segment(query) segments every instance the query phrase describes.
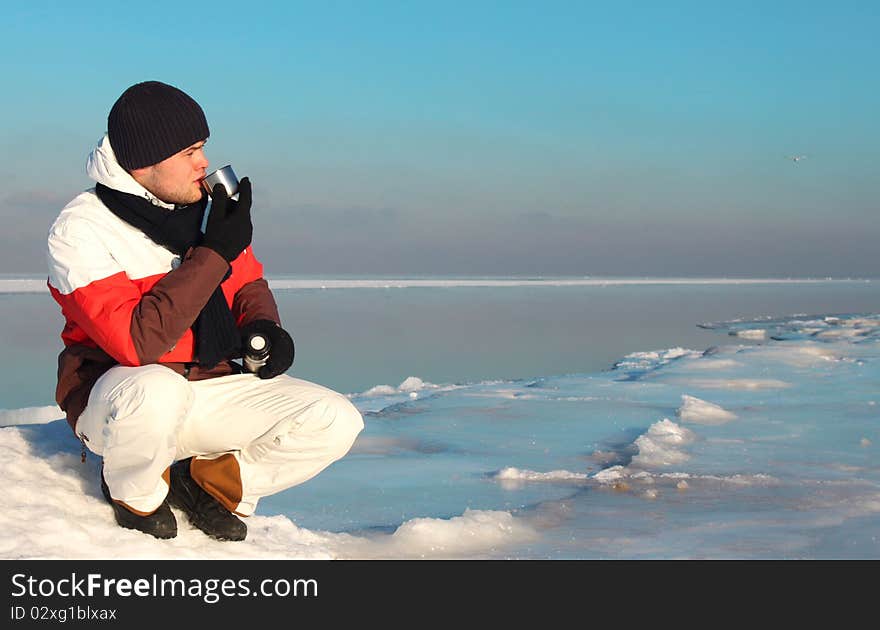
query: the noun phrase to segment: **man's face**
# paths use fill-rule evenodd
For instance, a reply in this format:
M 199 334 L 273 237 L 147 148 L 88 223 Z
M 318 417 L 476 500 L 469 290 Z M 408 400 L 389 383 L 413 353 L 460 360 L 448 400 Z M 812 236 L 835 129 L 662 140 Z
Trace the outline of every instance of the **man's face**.
M 204 149 L 205 141 L 199 141 L 155 165 L 133 170 L 131 174 L 135 180 L 159 199 L 167 203 L 184 205 L 196 202 L 201 198 L 204 192 L 199 181 L 205 177 L 209 162 L 205 155 Z

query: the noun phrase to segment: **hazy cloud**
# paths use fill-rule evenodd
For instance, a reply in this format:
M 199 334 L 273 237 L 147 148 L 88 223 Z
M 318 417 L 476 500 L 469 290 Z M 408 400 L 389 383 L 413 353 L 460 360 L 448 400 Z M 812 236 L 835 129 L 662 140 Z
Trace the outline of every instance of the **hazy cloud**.
M 46 270 L 46 238 L 48 230 L 57 215 L 69 200 L 56 192 L 40 190 L 28 190 L 8 193 L 0 198 L 0 218 L 4 223 L 4 229 L 0 231 L 0 273 L 41 273 Z

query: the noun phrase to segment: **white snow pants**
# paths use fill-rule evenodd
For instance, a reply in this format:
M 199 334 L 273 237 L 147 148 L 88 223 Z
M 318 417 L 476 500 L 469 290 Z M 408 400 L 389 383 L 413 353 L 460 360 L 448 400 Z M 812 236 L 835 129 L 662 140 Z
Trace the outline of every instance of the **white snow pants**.
M 192 456 L 191 473 L 198 484 L 233 512 L 245 517 L 253 513 L 259 498 L 304 482 L 346 454 L 364 425 L 361 415 L 346 397 L 322 386 L 284 375 L 264 380 L 248 373 L 190 382 L 163 365 L 152 365 L 137 367 L 115 366 L 101 376 L 91 391 L 86 408 L 77 421 L 76 432 L 91 451 L 103 457 L 105 479 L 112 497 L 136 513 L 149 514 L 163 502 L 169 488 L 169 467 L 174 461 Z

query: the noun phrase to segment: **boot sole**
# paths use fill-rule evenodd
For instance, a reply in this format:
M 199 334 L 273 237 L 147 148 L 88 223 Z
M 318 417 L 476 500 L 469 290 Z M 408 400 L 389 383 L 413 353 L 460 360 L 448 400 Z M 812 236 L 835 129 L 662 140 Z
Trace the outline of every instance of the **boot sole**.
M 162 533 L 145 530 L 137 527 L 122 523 L 117 520 L 117 524 L 121 527 L 129 530 L 136 531 L 152 536 L 158 539 L 166 540 L 175 538 L 177 535 L 177 531 Z

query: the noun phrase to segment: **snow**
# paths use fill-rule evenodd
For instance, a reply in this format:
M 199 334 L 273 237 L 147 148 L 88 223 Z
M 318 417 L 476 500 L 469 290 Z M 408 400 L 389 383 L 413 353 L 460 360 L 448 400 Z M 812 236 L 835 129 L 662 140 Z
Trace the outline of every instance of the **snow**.
M 178 511 L 179 536 L 166 542 L 118 527 L 98 488 L 99 460 L 92 454 L 81 464 L 79 445 L 56 405 L 0 410 L 0 477 L 6 482 L 6 505 L 0 516 L 0 557 L 7 559 L 190 558 L 346 559 L 351 558 L 626 558 L 710 557 L 719 558 L 880 558 L 875 532 L 880 524 L 880 469 L 876 466 L 880 433 L 876 388 L 880 374 L 880 315 L 863 313 L 716 323 L 709 328 L 739 339 L 738 331 L 766 330 L 758 344 L 717 346 L 706 352 L 673 348 L 631 354 L 603 373 L 550 375 L 524 380 L 434 384 L 413 375 L 397 385 L 379 385 L 349 397 L 365 415 L 367 427 L 348 455 L 310 482 L 263 500 L 257 514 L 247 519 L 248 539 L 239 543 L 214 542 L 192 527 Z

